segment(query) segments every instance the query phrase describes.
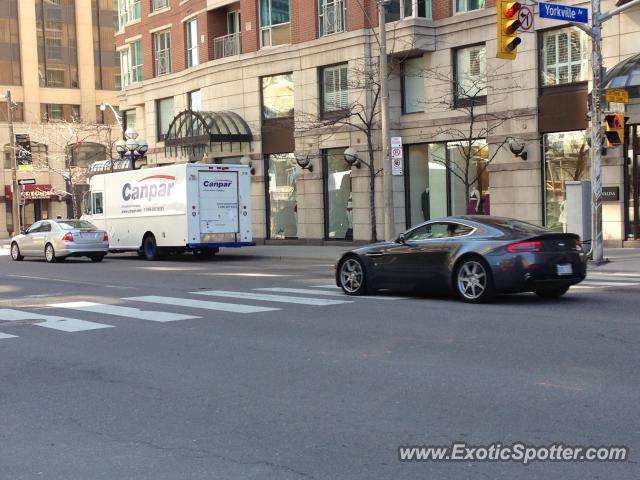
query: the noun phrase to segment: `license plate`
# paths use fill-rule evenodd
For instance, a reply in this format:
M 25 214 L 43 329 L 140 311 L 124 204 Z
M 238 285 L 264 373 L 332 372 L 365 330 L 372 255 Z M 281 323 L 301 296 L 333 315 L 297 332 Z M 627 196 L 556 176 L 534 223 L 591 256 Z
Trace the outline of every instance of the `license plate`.
M 557 275 L 559 276 L 572 275 L 573 273 L 572 265 L 570 264 L 558 264 L 557 267 Z

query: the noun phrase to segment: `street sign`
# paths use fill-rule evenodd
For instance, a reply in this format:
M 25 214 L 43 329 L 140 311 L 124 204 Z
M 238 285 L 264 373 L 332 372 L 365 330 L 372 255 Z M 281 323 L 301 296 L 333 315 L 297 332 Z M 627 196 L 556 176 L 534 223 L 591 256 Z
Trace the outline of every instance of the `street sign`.
M 403 161 L 402 138 L 400 137 L 391 137 L 391 153 L 392 171 L 392 175 L 395 176 L 403 175 Z
M 623 89 L 606 89 L 605 92 L 605 101 L 609 103 L 620 103 L 629 104 L 629 95 L 627 90 Z
M 534 15 L 533 6 L 523 5 L 519 12 L 519 18 L 521 25 L 517 31 L 527 33 L 532 32 L 535 30 L 534 25 Z
M 588 9 L 579 7 L 539 2 L 539 16 L 542 18 L 578 23 L 588 23 Z
M 36 184 L 36 179 L 19 179 L 18 182 L 19 185 L 31 185 Z

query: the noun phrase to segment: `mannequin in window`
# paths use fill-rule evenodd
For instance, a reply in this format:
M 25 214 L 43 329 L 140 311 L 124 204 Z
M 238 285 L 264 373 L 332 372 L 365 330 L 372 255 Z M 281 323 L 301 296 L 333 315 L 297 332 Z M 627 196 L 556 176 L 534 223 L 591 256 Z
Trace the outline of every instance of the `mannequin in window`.
M 430 220 L 430 188 L 426 187 L 425 191 L 422 192 L 421 197 L 421 207 L 423 215 L 423 218 L 425 221 Z

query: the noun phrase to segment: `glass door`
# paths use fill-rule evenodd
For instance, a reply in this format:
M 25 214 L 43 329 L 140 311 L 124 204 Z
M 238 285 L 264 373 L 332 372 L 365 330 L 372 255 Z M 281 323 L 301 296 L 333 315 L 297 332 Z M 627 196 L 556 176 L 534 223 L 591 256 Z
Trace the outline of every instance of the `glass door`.
M 640 239 L 640 194 L 639 190 L 640 186 L 640 125 L 629 125 L 624 137 L 628 139 L 626 149 L 627 153 L 625 173 L 626 211 L 626 234 L 628 239 L 636 240 Z

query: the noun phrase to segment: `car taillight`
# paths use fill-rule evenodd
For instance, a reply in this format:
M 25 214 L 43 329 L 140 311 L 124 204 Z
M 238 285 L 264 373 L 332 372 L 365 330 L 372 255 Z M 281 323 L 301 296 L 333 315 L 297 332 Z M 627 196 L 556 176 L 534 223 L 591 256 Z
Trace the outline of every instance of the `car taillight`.
M 507 251 L 511 253 L 534 252 L 540 252 L 544 251 L 541 241 L 530 241 L 526 242 L 521 242 L 510 245 L 506 247 Z
M 62 238 L 63 242 L 64 241 L 74 242 L 74 238 L 72 233 L 71 232 L 67 232 Z
M 581 251 L 582 251 L 582 244 L 581 240 L 577 239 L 575 243 L 576 245 L 576 250 Z
M 107 232 L 104 232 L 103 237 L 103 241 L 106 242 L 110 239 L 109 238 Z

